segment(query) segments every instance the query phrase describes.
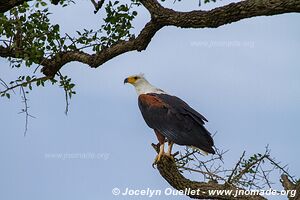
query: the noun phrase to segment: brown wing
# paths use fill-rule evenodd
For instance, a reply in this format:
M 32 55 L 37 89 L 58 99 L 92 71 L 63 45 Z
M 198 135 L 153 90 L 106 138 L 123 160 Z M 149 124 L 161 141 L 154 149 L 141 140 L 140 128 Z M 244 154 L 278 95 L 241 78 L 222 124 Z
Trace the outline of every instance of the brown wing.
M 194 146 L 199 148 L 209 153 L 216 153 L 212 147 L 214 143 L 210 133 L 206 129 L 203 125 L 204 125 L 204 121 L 207 121 L 205 117 L 193 109 L 186 103 L 177 97 L 165 94 L 158 94 L 150 93 L 140 95 L 138 99 L 139 103 L 139 107 L 144 119 L 149 127 L 157 130 L 163 134 L 168 140 L 172 141 L 177 144 L 181 145 Z

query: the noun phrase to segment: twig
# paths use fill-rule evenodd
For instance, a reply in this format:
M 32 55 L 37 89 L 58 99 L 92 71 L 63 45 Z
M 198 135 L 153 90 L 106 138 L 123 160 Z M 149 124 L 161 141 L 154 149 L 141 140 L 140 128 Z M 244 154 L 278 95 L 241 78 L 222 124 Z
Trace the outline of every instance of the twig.
M 229 183 L 231 183 L 231 180 L 233 176 L 241 162 L 245 155 L 245 151 L 243 151 L 242 155 L 239 160 L 236 164 L 233 170 L 232 171 L 232 172 L 229 177 L 227 181 Z
M 18 87 L 25 87 L 25 86 L 34 82 L 40 81 L 44 81 L 49 79 L 49 77 L 48 77 L 44 76 L 46 77 L 34 78 L 29 81 L 24 82 L 14 85 L 10 87 L 6 87 L 6 89 L 2 91 L 0 91 L 0 94 L 8 92 L 10 90 L 12 90 Z
M 240 172 L 239 173 L 239 174 L 234 177 L 233 177 L 231 182 L 234 182 L 238 180 L 245 174 L 250 170 L 248 169 L 250 169 L 255 165 L 263 160 L 263 159 L 268 158 L 268 156 L 266 153 L 265 155 L 261 156 L 262 157 L 253 162 L 249 164 Z
M 65 112 L 64 112 L 66 116 L 68 114 L 69 106 L 69 101 L 68 92 L 65 86 L 63 85 L 62 85 L 64 89 L 65 93 L 65 100 L 66 104 L 65 108 Z M 61 80 L 63 80 L 63 76 L 59 70 L 57 73 L 60 77 Z
M 187 167 L 181 166 L 183 167 L 177 167 L 185 170 L 186 170 L 195 172 L 211 176 L 212 177 L 214 177 L 221 180 L 226 181 L 223 177 L 219 176 L 216 174 L 212 173 L 208 171 L 207 172 L 200 170 L 198 170 Z
M 277 168 L 279 169 L 285 174 L 295 183 L 296 183 L 296 180 L 293 178 L 295 177 L 293 177 L 283 168 L 286 168 L 286 166 L 282 167 L 278 164 L 281 164 L 274 161 L 274 160 L 268 157 L 265 158 L 268 159 L 270 162 L 272 164 Z
M 199 151 L 195 150 L 194 150 L 190 153 L 189 153 L 182 157 L 178 159 L 176 159 L 176 162 L 178 162 L 192 155 L 197 152 Z
M 263 176 L 264 180 L 265 178 L 266 183 L 270 189 L 271 187 L 272 189 L 270 181 L 268 180 L 268 176 L 262 168 L 261 166 L 260 166 Z
M 98 3 L 94 0 L 91 0 L 91 1 L 95 8 L 94 14 L 95 14 L 100 10 L 104 3 L 104 0 L 100 0 Z
M 9 87 L 4 80 L 0 78 L 0 82 L 1 84 L 4 88 L 8 88 Z
M 256 181 L 256 176 L 259 172 L 259 169 L 258 171 L 259 167 L 261 168 L 261 171 L 264 175 L 264 173 L 263 169 L 260 167 L 262 161 L 264 160 L 260 160 L 257 165 L 253 175 L 252 178 L 251 182 L 254 183 L 255 179 Z M 266 150 L 265 154 L 266 156 L 268 152 L 266 148 Z M 251 185 L 250 188 L 251 190 L 251 187 L 254 185 Z
M 21 85 L 20 90 L 22 93 L 22 97 L 24 105 L 25 108 L 23 109 L 22 110 L 20 113 L 25 113 L 25 125 L 24 136 L 25 138 L 28 128 L 28 118 L 30 117 L 35 118 L 35 117 L 29 114 L 28 109 L 29 107 L 27 101 L 28 103 L 28 100 L 26 96 L 26 93 L 23 86 L 22 87 Z
M 64 89 L 65 93 L 65 98 L 66 104 L 65 111 L 65 115 L 69 114 L 68 113 L 69 107 L 69 101 L 68 94 L 66 89 Z

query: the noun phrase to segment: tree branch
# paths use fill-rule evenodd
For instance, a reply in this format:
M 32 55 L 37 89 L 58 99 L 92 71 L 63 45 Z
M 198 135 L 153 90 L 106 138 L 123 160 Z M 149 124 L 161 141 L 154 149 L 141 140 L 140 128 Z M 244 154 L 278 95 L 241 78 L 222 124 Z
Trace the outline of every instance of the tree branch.
M 1 0 L 0 7 L 0 13 L 3 13 L 8 11 L 13 8 L 22 4 L 25 2 L 29 2 L 33 0 Z M 52 4 L 57 5 L 58 5 L 59 1 L 60 0 L 50 0 Z
M 1 0 L 0 7 L 0 13 L 3 13 L 11 9 L 24 3 L 25 2 L 32 1 L 30 0 Z
M 146 9 L 151 13 L 151 20 L 145 26 L 140 33 L 137 38 L 126 41 L 120 41 L 119 43 L 101 51 L 99 53 L 90 55 L 80 51 L 76 52 L 62 52 L 59 56 L 60 63 L 55 59 L 50 60 L 51 65 L 45 66 L 42 70 L 43 73 L 48 76 L 54 76 L 59 69 L 66 63 L 74 61 L 78 61 L 86 64 L 93 68 L 97 68 L 109 60 L 124 53 L 132 51 L 140 51 L 145 50 L 153 37 L 162 27 L 171 25 L 173 26 L 185 28 L 214 28 L 250 17 L 268 15 L 273 15 L 292 12 L 300 12 L 300 2 L 291 0 L 263 0 L 259 1 L 255 0 L 248 0 L 236 3 L 232 3 L 226 6 L 221 7 L 208 11 L 178 12 L 161 6 L 157 0 L 141 0 L 141 2 Z
M 296 200 L 300 199 L 300 184 L 299 180 L 297 183 L 292 182 L 289 178 L 288 175 L 284 174 L 281 176 L 281 180 L 282 186 L 283 186 L 285 190 L 296 190 L 296 195 L 293 197 L 289 195 L 288 198 L 291 200 Z
M 141 51 L 146 49 L 151 40 L 155 34 L 162 26 L 152 21 L 148 22 L 140 33 L 137 38 L 126 41 L 121 41 L 114 45 L 108 48 L 102 50 L 96 54 L 88 54 L 82 51 L 76 51 L 62 52 L 57 55 L 51 59 L 47 59 L 45 63 L 48 63 L 42 68 L 42 72 L 47 76 L 53 77 L 60 69 L 61 67 L 70 62 L 74 61 L 78 61 L 86 64 L 93 68 L 96 68 L 115 57 L 122 54 L 127 52 L 136 50 L 137 51 Z M 0 55 L 1 57 L 1 52 Z
M 267 16 L 295 12 L 300 13 L 300 1 L 288 0 L 247 0 L 236 3 L 234 3 L 208 11 L 200 11 L 181 12 L 166 8 L 159 4 L 157 0 L 141 0 L 142 5 L 151 13 L 151 19 L 144 27 L 136 38 L 132 38 L 126 41 L 119 41 L 118 43 L 103 49 L 99 52 L 94 54 L 89 54 L 79 50 L 69 51 L 64 51 L 60 52 L 48 59 L 40 59 L 37 64 L 43 65 L 42 71 L 46 76 L 53 77 L 66 64 L 73 61 L 77 61 L 88 65 L 93 68 L 97 68 L 109 60 L 119 55 L 132 51 L 140 51 L 145 50 L 157 31 L 166 26 L 174 26 L 184 28 L 215 28 L 223 25 L 232 23 L 247 18 L 258 16 Z M 17 55 L 21 58 L 22 53 L 17 53 L 0 45 L 0 57 L 14 57 Z
M 232 179 L 234 175 L 237 171 L 238 167 L 245 155 L 245 151 L 243 151 L 242 155 L 239 160 L 236 164 L 233 170 L 232 171 L 232 172 L 229 177 L 227 181 L 229 183 L 233 182 L 232 181 Z
M 14 85 L 10 87 L 7 86 L 7 84 L 5 90 L 1 91 L 0 90 L 0 95 L 7 92 L 16 89 L 14 88 L 22 87 L 26 87 L 26 86 L 35 82 L 41 81 L 45 81 L 49 79 L 49 77 L 42 77 L 38 78 L 34 78 L 29 81 L 22 82 Z
M 239 191 L 243 190 L 227 183 L 223 184 L 219 184 L 213 181 L 207 182 L 200 182 L 192 181 L 186 178 L 179 172 L 174 160 L 164 155 L 157 164 L 157 168 L 162 177 L 173 187 L 178 190 L 186 191 L 191 190 L 195 191 L 199 190 L 200 192 L 197 194 L 187 194 L 187 196 L 197 199 L 210 199 L 233 200 L 265 200 L 265 198 L 261 196 L 257 195 L 240 195 L 241 193 Z M 220 191 L 224 190 L 228 191 L 232 191 L 231 194 L 226 195 L 222 194 L 222 195 L 215 192 L 213 195 L 212 191 Z
M 158 6 L 159 3 L 155 0 L 151 0 L 151 6 L 147 3 L 142 2 L 145 7 L 156 17 L 158 22 L 166 26 L 170 25 L 183 28 L 216 28 L 220 26 L 228 24 L 239 21 L 243 19 L 259 16 L 268 16 L 294 12 L 300 13 L 300 1 L 286 0 L 247 0 L 236 3 L 232 3 L 228 5 L 221 7 L 216 8 L 209 11 L 200 11 L 180 12 Z
M 268 156 L 270 156 L 270 152 L 267 147 L 264 154 L 255 154 L 248 159 L 244 159 L 245 155 L 244 151 L 242 155 L 233 170 L 229 170 L 221 169 L 218 173 L 217 171 L 213 172 L 207 170 L 203 171 L 200 167 L 197 166 L 198 169 L 190 168 L 183 165 L 178 165 L 177 159 L 173 157 L 163 156 L 157 164 L 157 168 L 162 176 L 171 186 L 180 191 L 184 191 L 184 194 L 192 198 L 203 199 L 226 199 L 230 200 L 235 199 L 265 199 L 260 191 L 272 190 L 272 188 L 268 177 L 270 172 L 262 167 L 262 164 L 267 160 L 274 164 L 276 162 Z M 284 173 L 281 177 L 281 181 L 285 190 L 287 191 L 287 197 L 291 200 L 299 199 L 296 192 L 300 190 L 300 181 L 296 182 L 286 170 L 277 163 L 275 168 Z M 203 175 L 207 175 L 215 178 L 205 178 L 203 182 L 192 181 L 184 177 L 181 169 L 185 169 L 189 172 L 196 172 Z M 256 176 L 261 176 L 262 172 L 262 177 L 267 183 L 269 188 L 261 187 L 254 182 Z M 159 145 L 152 144 L 152 146 L 157 153 L 159 152 Z M 208 164 L 209 164 L 210 160 L 202 162 Z M 221 176 L 219 176 L 219 172 L 225 173 Z M 193 193 L 190 191 L 201 191 L 197 193 Z M 232 172 L 226 176 L 226 172 Z M 186 151 L 187 156 L 191 154 Z M 227 180 L 222 177 L 229 177 Z M 256 165 L 255 169 L 250 169 Z M 262 168 L 259 172 L 258 167 Z M 243 179 L 242 176 L 246 176 Z M 193 165 L 192 162 L 189 164 Z M 255 189 L 253 190 L 252 185 Z M 196 158 L 194 154 L 192 155 Z M 211 167 L 215 164 L 213 163 Z M 274 167 L 271 171 L 275 169 Z M 192 159 L 188 160 L 192 161 Z

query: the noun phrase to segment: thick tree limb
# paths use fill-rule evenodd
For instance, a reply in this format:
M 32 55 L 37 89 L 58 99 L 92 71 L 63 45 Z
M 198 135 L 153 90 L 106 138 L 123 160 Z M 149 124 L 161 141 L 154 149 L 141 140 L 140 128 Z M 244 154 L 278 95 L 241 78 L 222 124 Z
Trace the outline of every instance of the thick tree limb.
M 151 19 L 145 26 L 137 37 L 126 41 L 120 41 L 116 44 L 102 50 L 96 54 L 89 54 L 82 51 L 73 51 L 61 52 L 48 59 L 41 59 L 39 63 L 36 63 L 43 66 L 42 71 L 46 76 L 52 77 L 66 64 L 73 61 L 77 61 L 88 65 L 93 68 L 97 68 L 112 58 L 130 51 L 140 51 L 145 50 L 157 31 L 158 31 L 165 26 L 174 26 L 184 28 L 215 28 L 223 25 L 232 23 L 240 20 L 257 16 L 267 16 L 295 12 L 300 13 L 300 0 L 247 0 L 236 3 L 234 3 L 208 11 L 200 11 L 180 12 L 165 8 L 159 4 L 157 0 L 141 0 L 142 5 L 151 13 Z M 0 57 L 14 57 L 15 53 L 13 50 L 3 50 L 6 48 L 0 45 Z M 5 2 L 13 2 L 18 0 L 9 1 L 5 0 Z M 20 59 L 23 57 L 18 54 Z
M 93 68 L 97 68 L 98 67 L 109 60 L 117 56 L 127 52 L 136 50 L 141 51 L 147 47 L 155 33 L 162 27 L 158 24 L 152 21 L 147 23 L 137 38 L 126 41 L 122 41 L 108 48 L 101 50 L 99 53 L 90 55 L 81 51 L 63 52 L 59 54 L 59 55 L 52 59 L 46 60 L 47 64 L 41 71 L 47 76 L 54 76 L 59 69 L 64 65 L 72 61 L 78 61 L 86 64 Z
M 60 55 L 60 63 L 55 59 L 50 60 L 51 65 L 45 66 L 42 71 L 46 76 L 54 76 L 57 71 L 65 64 L 72 61 L 78 61 L 87 64 L 93 68 L 97 68 L 109 60 L 117 56 L 127 52 L 136 50 L 139 51 L 145 50 L 155 33 L 163 27 L 171 25 L 186 28 L 203 28 L 207 27 L 214 28 L 243 19 L 256 16 L 271 15 L 293 12 L 300 12 L 300 1 L 286 0 L 280 1 L 282 0 L 248 0 L 237 3 L 233 3 L 210 11 L 201 11 L 179 12 L 163 7 L 155 0 L 140 0 L 144 6 L 151 14 L 151 21 L 147 23 L 140 33 L 137 38 L 127 41 L 122 41 L 115 45 L 103 50 L 97 54 L 88 55 L 88 54 L 81 52 L 65 52 Z
M 229 184 L 219 184 L 212 181 L 207 183 L 205 182 L 200 182 L 192 181 L 184 177 L 178 170 L 174 160 L 164 155 L 157 164 L 157 168 L 162 177 L 173 187 L 178 190 L 186 191 L 190 190 L 197 191 L 199 188 L 200 192 L 197 194 L 188 194 L 189 197 L 197 199 L 210 199 L 233 200 L 265 200 L 265 198 L 261 196 L 255 195 L 239 195 L 243 189 L 235 187 Z M 229 195 L 221 195 L 216 193 L 212 195 L 212 191 L 220 191 L 224 190 L 233 192 Z
M 154 18 L 157 18 L 157 21 L 165 26 L 170 25 L 183 28 L 216 28 L 220 26 L 228 24 L 239 21 L 243 19 L 259 16 L 268 16 L 294 12 L 300 13 L 300 1 L 298 0 L 295 1 L 291 0 L 247 0 L 236 3 L 232 3 L 223 7 L 219 7 L 209 11 L 199 11 L 181 12 L 175 11 L 171 9 L 164 8 L 155 0 L 143 3 L 143 4 L 150 12 Z

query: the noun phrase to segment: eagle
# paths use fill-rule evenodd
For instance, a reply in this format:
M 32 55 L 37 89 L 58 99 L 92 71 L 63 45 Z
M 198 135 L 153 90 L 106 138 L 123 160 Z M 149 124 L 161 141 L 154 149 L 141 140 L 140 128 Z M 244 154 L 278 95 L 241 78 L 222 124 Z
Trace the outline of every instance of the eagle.
M 204 126 L 205 122 L 209 122 L 206 118 L 198 112 L 189 106 L 186 102 L 175 96 L 168 94 L 164 91 L 154 86 L 147 81 L 143 74 L 128 76 L 124 81 L 124 84 L 128 83 L 133 85 L 138 95 L 138 106 L 145 121 L 148 126 L 153 129 L 159 142 L 159 152 L 155 159 L 154 164 L 158 162 L 161 158 L 164 155 L 171 157 L 171 153 L 173 144 L 188 146 L 199 149 L 202 152 L 206 154 L 215 154 L 214 146 L 214 142 L 209 131 Z M 168 143 L 168 150 L 165 155 L 164 147 L 166 140 Z

